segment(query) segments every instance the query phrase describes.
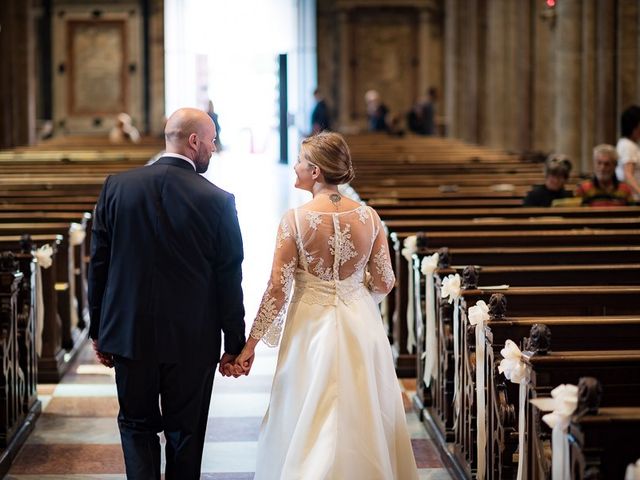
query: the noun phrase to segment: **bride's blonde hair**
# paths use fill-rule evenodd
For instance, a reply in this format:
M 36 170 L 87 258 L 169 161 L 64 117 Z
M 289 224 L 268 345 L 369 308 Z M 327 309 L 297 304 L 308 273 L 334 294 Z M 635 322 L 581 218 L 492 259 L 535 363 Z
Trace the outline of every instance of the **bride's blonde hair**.
M 354 179 L 355 175 L 353 167 L 349 148 L 343 136 L 338 133 L 332 132 L 321 132 L 303 140 L 301 147 L 301 155 L 309 162 L 319 167 L 323 174 L 326 183 L 336 185 L 348 183 Z

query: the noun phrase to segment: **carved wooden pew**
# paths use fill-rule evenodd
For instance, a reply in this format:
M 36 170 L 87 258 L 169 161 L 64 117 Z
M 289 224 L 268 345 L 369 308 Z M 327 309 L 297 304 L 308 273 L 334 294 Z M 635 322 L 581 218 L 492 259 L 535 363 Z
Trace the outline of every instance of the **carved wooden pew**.
M 40 415 L 41 405 L 35 395 L 34 372 L 35 365 L 32 358 L 25 358 L 33 349 L 33 337 L 26 335 L 31 326 L 33 318 L 26 312 L 19 311 L 22 302 L 21 295 L 30 295 L 29 286 L 25 284 L 25 275 L 20 270 L 19 262 L 11 252 L 2 252 L 0 256 L 0 322 L 2 326 L 2 335 L 0 339 L 0 359 L 2 366 L 0 370 L 0 473 L 4 475 L 8 469 L 9 465 L 33 428 L 36 418 Z M 25 343 L 31 341 L 31 346 Z M 26 313 L 28 317 L 21 316 Z

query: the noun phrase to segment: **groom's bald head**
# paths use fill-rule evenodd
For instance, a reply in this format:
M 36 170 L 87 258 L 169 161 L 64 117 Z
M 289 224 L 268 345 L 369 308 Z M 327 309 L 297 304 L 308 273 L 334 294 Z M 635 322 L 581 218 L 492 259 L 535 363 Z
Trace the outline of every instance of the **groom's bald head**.
M 215 127 L 211 118 L 204 111 L 193 108 L 181 108 L 172 114 L 168 119 L 165 128 L 166 151 L 170 153 L 177 153 L 185 156 L 193 160 L 199 173 L 207 171 L 211 155 L 215 150 L 213 143 L 216 136 Z

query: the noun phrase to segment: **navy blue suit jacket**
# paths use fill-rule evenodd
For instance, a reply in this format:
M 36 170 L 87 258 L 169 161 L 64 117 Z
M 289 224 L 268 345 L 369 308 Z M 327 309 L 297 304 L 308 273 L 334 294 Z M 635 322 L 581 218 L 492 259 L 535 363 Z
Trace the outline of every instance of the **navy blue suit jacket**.
M 143 359 L 167 363 L 205 362 L 213 364 L 220 359 L 221 330 L 225 338 L 225 352 L 238 354 L 245 344 L 245 332 L 241 266 L 243 258 L 243 247 L 233 196 L 212 184 L 196 173 L 190 163 L 175 157 L 162 157 L 155 164 L 107 177 L 96 207 L 92 232 L 91 259 L 89 271 L 89 297 L 91 316 L 90 337 L 97 340 L 100 351 L 136 360 Z

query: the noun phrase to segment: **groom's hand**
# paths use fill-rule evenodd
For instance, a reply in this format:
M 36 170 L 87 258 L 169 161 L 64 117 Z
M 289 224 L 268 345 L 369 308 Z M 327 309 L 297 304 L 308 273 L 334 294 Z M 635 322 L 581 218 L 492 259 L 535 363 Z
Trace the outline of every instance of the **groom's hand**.
M 93 347 L 97 360 L 103 365 L 109 368 L 113 368 L 114 364 L 113 355 L 104 353 L 99 351 L 98 348 L 97 340 L 93 339 L 92 342 Z
M 237 372 L 234 364 L 237 357 L 237 355 L 232 355 L 224 353 L 221 358 L 219 368 L 219 372 L 224 376 L 232 376 L 236 378 L 240 376 L 241 372 Z

